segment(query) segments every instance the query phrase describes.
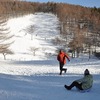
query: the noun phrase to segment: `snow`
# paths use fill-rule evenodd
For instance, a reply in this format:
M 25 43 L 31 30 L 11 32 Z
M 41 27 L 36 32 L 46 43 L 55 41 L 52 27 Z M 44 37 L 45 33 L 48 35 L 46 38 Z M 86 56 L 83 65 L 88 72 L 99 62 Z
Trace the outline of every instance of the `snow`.
M 87 56 L 81 54 L 80 58 L 76 58 L 72 59 L 71 57 L 71 61 L 66 64 L 65 66 L 68 70 L 66 74 L 64 73 L 63 75 L 59 75 L 59 71 L 58 62 L 56 59 L 56 56 L 54 56 L 56 49 L 57 51 L 57 46 L 52 44 L 52 39 L 57 38 L 55 37 L 59 36 L 59 32 L 57 28 L 59 24 L 57 17 L 50 13 L 35 13 L 37 14 L 32 14 L 17 18 L 9 19 L 7 24 L 10 28 L 12 34 L 14 34 L 14 38 L 13 36 L 14 42 L 10 48 L 14 51 L 14 55 L 7 55 L 7 60 L 3 60 L 3 57 L 0 53 L 0 100 L 99 100 L 100 98 L 100 60 L 94 57 L 90 58 L 89 60 Z M 94 81 L 92 89 L 88 92 L 82 93 L 78 91 L 74 88 L 70 91 L 66 90 L 64 87 L 65 84 L 69 85 L 73 80 L 83 77 L 83 73 L 86 68 L 88 68 L 89 69 L 91 74 L 93 75 Z M 27 28 L 32 25 L 34 25 L 33 38 L 33 40 L 31 40 L 31 35 L 27 33 Z M 37 51 L 35 56 L 33 56 L 29 49 L 33 46 L 39 48 Z

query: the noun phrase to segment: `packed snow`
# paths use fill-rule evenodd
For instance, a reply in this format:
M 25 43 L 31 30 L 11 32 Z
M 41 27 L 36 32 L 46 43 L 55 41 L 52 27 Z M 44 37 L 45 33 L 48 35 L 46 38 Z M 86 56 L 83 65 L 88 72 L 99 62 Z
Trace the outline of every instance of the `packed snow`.
M 0 100 L 100 100 L 100 60 L 94 57 L 89 58 L 88 60 L 88 55 L 82 55 L 78 58 L 73 58 L 73 60 L 70 56 L 71 61 L 66 63 L 65 67 L 68 69 L 67 72 L 62 75 L 59 75 L 59 67 L 58 62 L 56 58 L 56 54 L 57 46 L 52 43 L 52 40 L 59 36 L 60 36 L 58 28 L 59 23 L 59 19 L 54 15 L 50 13 L 36 13 L 17 18 L 13 18 L 8 20 L 7 26 L 10 27 L 10 31 L 14 36 L 13 38 L 14 42 L 11 46 L 10 49 L 15 52 L 14 53 L 13 55 L 8 55 L 6 56 L 7 60 L 4 60 L 2 55 L 0 53 Z M 70 91 L 66 90 L 64 87 L 65 84 L 69 85 L 71 82 L 82 77 L 83 77 L 83 73 L 86 68 L 88 68 L 93 76 L 94 80 L 92 89 L 88 92 L 83 93 L 79 92 L 76 88 L 74 88 Z M 33 47 L 38 48 L 35 55 L 30 51 L 30 47 Z M 27 30 L 31 27 L 32 27 L 32 31 Z

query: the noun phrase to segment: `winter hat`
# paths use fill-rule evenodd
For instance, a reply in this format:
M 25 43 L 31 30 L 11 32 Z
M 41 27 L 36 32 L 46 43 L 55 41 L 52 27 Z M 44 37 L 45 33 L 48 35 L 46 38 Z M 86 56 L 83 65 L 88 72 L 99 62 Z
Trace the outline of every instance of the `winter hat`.
M 59 53 L 60 51 L 60 53 L 64 51 L 61 49 L 60 49 Z
M 88 69 L 87 68 L 84 72 L 84 75 L 89 75 L 90 74 Z

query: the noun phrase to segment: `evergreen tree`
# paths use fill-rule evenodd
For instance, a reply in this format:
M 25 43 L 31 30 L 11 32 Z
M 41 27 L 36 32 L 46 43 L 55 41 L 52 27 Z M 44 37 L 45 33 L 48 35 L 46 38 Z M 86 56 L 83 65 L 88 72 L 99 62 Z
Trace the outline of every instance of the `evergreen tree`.
M 13 53 L 9 48 L 12 43 L 13 43 L 11 39 L 13 36 L 14 35 L 10 35 L 9 27 L 8 29 L 7 26 L 7 20 L 4 16 L 0 16 L 0 53 L 3 54 L 4 58 L 5 59 L 6 59 L 6 55 L 9 54 L 13 54 Z

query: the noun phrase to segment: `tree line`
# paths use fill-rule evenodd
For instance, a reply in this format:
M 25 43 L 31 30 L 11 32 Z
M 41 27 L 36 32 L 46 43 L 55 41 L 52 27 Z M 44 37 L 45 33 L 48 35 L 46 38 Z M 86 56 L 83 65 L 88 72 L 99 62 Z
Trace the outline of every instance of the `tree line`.
M 54 40 L 56 44 L 60 44 L 63 45 L 64 48 L 70 48 L 70 50 L 68 50 L 72 53 L 72 57 L 76 57 L 75 56 L 79 57 L 79 54 L 82 52 L 89 52 L 89 58 L 92 52 L 96 52 L 97 49 L 95 48 L 100 47 L 100 12 L 100 8 L 95 8 L 97 7 L 92 8 L 80 6 L 78 5 L 73 5 L 64 3 L 46 2 L 48 3 L 30 2 L 15 0 L 0 0 L 0 23 L 1 27 L 0 30 L 1 30 L 0 34 L 1 36 L 3 32 L 4 33 L 2 26 L 2 20 L 6 20 L 10 17 L 16 17 L 32 13 L 39 12 L 49 12 L 54 14 L 58 17 L 60 22 L 59 25 L 59 29 L 61 36 L 62 37 L 59 37 Z M 0 41 L 2 41 L 2 35 L 0 38 Z M 7 48 L 4 50 L 7 51 Z M 3 21 L 4 23 L 6 22 L 4 21 Z M 8 27 L 7 30 L 9 30 Z M 1 17 L 4 16 L 6 17 Z M 8 43 L 6 44 L 8 45 Z M 9 47 L 10 45 L 9 46 L 6 47 Z M 6 35 L 5 36 L 6 38 Z

